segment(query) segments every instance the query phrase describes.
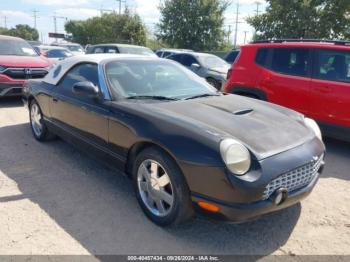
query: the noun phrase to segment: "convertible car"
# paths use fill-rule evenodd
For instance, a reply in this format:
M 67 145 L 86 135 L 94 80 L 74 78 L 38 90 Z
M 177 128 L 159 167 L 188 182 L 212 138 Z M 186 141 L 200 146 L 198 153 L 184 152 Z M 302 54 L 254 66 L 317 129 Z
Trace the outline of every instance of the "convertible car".
M 267 213 L 288 207 L 298 202 L 309 194 L 315 185 L 324 165 L 323 161 L 325 149 L 319 128 L 315 122 L 294 111 L 272 104 L 240 96 L 220 93 L 201 78 L 174 61 L 141 56 L 101 54 L 67 58 L 54 67 L 44 79 L 27 81 L 24 87 L 24 101 L 28 106 L 32 133 L 37 140 L 44 141 L 58 136 L 101 159 L 107 164 L 121 170 L 132 179 L 139 204 L 149 219 L 161 226 L 177 224 L 189 219 L 196 211 L 216 218 L 237 222 L 246 221 Z

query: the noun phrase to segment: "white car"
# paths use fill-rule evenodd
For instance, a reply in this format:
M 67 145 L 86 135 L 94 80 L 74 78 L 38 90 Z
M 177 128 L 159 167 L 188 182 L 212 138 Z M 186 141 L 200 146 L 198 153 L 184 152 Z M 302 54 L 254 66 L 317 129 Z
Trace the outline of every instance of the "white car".
M 67 49 L 74 55 L 81 55 L 85 54 L 85 52 L 83 48 L 80 44 L 74 43 L 56 43 L 52 45 L 56 46 L 63 47 Z
M 40 45 L 42 46 L 38 46 L 38 48 L 40 52 L 40 54 L 46 57 L 51 61 L 54 63 L 56 63 L 59 61 L 72 56 L 74 54 L 67 49 L 63 47 L 55 46 L 48 46 Z

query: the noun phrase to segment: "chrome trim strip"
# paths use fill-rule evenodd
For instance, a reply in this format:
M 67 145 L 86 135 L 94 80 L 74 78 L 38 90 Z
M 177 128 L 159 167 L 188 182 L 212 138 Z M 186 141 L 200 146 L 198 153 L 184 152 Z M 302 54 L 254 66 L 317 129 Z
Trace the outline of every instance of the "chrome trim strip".
M 1 71 L 0 72 L 1 73 L 3 73 L 9 70 L 21 70 L 30 69 L 35 71 L 36 70 L 44 71 L 49 72 L 46 68 L 42 68 L 38 67 L 35 68 L 29 67 L 24 68 L 20 67 L 22 68 L 18 67 L 19 68 L 12 67 L 8 67 L 10 68 L 5 68 L 5 70 Z

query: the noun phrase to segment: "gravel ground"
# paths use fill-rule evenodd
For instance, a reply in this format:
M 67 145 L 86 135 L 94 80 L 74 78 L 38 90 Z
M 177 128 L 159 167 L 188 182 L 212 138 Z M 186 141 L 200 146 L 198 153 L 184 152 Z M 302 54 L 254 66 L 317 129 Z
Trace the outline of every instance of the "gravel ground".
M 149 222 L 140 210 L 134 197 L 130 181 L 123 176 L 116 175 L 110 170 L 81 153 L 71 146 L 60 140 L 46 143 L 39 143 L 33 139 L 28 123 L 28 113 L 18 100 L 0 100 L 0 254 L 196 254 L 250 254 L 264 256 L 270 254 L 350 254 L 350 145 L 340 141 L 326 140 L 327 151 L 326 168 L 312 194 L 300 204 L 245 224 L 236 225 L 196 218 L 185 224 L 174 228 L 162 229 Z

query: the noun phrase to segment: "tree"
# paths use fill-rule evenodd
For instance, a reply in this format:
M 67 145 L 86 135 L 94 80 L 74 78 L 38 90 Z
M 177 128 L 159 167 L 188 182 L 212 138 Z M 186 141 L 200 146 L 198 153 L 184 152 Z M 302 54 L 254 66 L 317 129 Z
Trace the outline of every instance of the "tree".
M 109 14 L 105 14 L 100 17 L 95 17 L 82 21 L 68 21 L 65 25 L 65 29 L 68 34 L 71 34 L 71 40 L 84 45 L 89 44 L 108 43 L 128 43 L 140 45 L 144 45 L 146 42 L 146 30 L 140 18 L 137 14 L 130 14 L 130 12 L 126 10 L 125 14 L 120 15 L 113 13 Z
M 265 13 L 248 18 L 247 22 L 255 28 L 256 32 L 255 39 L 290 38 L 310 38 L 321 39 L 325 38 L 330 39 L 344 39 L 350 36 L 350 0 L 292 0 L 288 1 L 282 0 L 267 0 L 268 7 Z
M 225 32 L 223 29 L 224 17 L 223 13 L 228 7 L 228 2 L 220 0 L 165 0 L 160 4 L 159 8 L 162 16 L 158 25 L 157 24 L 158 29 L 157 38 L 174 47 L 179 48 L 184 48 L 198 50 L 217 50 L 225 41 Z
M 26 40 L 33 40 L 37 41 L 39 39 L 39 35 L 37 30 L 27 25 L 21 24 L 19 24 L 15 26 L 15 28 L 8 29 L 6 28 L 0 28 L 0 34 L 13 36 L 22 38 Z

